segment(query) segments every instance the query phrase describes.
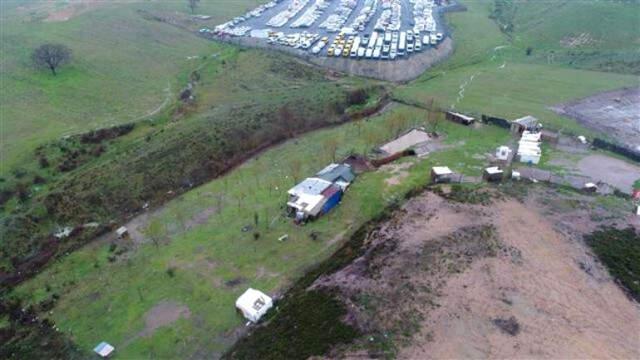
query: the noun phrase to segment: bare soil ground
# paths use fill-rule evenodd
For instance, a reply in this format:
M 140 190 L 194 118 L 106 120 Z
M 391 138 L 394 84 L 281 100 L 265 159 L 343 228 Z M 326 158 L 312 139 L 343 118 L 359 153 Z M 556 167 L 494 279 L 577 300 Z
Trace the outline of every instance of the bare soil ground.
M 579 171 L 584 174 L 590 177 L 614 186 L 627 193 L 631 193 L 634 182 L 640 178 L 640 167 L 618 159 L 596 154 L 588 156 L 579 161 L 577 165 Z
M 145 329 L 139 336 L 151 336 L 158 328 L 169 325 L 182 318 L 189 318 L 191 315 L 189 308 L 183 305 L 169 301 L 162 301 L 156 305 L 145 314 Z
M 582 99 L 562 104 L 552 107 L 552 110 L 560 114 L 574 118 L 580 123 L 589 128 L 611 136 L 624 145 L 632 149 L 640 150 L 640 88 L 626 88 L 613 91 L 606 92 Z
M 338 272 L 318 279 L 313 287 L 334 289 L 350 310 L 347 320 L 371 336 L 346 356 L 355 358 L 390 355 L 408 359 L 451 358 L 640 358 L 640 306 L 628 298 L 593 257 L 582 241 L 582 236 L 603 224 L 640 227 L 640 221 L 630 213 L 618 213 L 594 205 L 594 197 L 579 194 L 565 195 L 544 187 L 534 187 L 518 199 L 504 196 L 488 206 L 455 203 L 429 192 L 412 199 L 388 221 L 368 235 L 366 253 Z
M 360 60 L 356 61 L 348 58 L 331 58 L 312 55 L 305 51 L 282 46 L 275 47 L 259 39 L 246 37 L 240 38 L 227 38 L 220 40 L 245 46 L 256 47 L 270 50 L 286 52 L 296 56 L 312 64 L 325 68 L 349 74 L 390 81 L 399 82 L 406 82 L 417 78 L 428 69 L 434 66 L 447 58 L 453 52 L 454 46 L 453 40 L 447 36 L 435 49 L 430 49 L 419 54 L 415 54 L 406 59 L 400 59 L 392 61 L 374 60 Z

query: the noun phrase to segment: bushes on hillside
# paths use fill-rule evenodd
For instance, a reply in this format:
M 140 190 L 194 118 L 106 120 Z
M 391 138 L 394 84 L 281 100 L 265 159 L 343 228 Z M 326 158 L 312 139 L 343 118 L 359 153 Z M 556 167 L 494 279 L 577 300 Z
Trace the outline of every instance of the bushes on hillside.
M 598 257 L 606 266 L 611 274 L 629 293 L 636 301 L 640 301 L 640 233 L 636 232 L 634 228 L 630 227 L 626 229 L 604 228 L 599 230 L 585 237 L 587 243 Z

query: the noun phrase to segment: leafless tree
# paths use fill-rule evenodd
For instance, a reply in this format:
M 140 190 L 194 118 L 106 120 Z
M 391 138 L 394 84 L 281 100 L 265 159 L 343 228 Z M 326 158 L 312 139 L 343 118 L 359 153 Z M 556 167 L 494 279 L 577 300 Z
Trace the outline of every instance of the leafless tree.
M 145 235 L 149 238 L 156 247 L 160 247 L 159 246 L 165 234 L 165 224 L 159 220 L 155 219 L 149 223 L 144 231 Z
M 69 62 L 71 58 L 71 49 L 64 45 L 58 44 L 47 43 L 38 47 L 32 54 L 32 60 L 35 66 L 39 68 L 46 68 L 50 70 L 54 76 L 57 75 L 56 69 L 61 66 Z
M 195 13 L 195 9 L 198 7 L 200 0 L 188 0 L 188 5 L 190 8 L 192 13 Z
M 334 137 L 330 137 L 325 140 L 323 144 L 326 154 L 330 159 L 333 162 L 337 161 L 336 160 L 336 156 L 338 147 L 338 140 Z
M 297 183 L 301 175 L 302 165 L 301 161 L 298 158 L 294 158 L 290 160 L 288 164 L 291 176 L 292 176 L 294 183 Z

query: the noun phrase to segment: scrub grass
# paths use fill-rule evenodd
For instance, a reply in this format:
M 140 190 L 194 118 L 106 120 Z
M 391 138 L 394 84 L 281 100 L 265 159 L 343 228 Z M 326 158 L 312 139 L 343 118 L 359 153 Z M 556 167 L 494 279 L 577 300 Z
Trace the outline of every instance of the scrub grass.
M 142 119 L 171 105 L 178 93 L 181 82 L 198 63 L 199 58 L 227 51 L 228 47 L 208 41 L 176 27 L 144 19 L 137 10 L 153 9 L 187 12 L 186 1 L 134 2 L 103 3 L 66 21 L 55 22 L 45 21 L 50 9 L 64 9 L 66 2 L 24 2 L 9 0 L 2 2 L 0 16 L 2 30 L 0 34 L 2 69 L 0 73 L 0 106 L 1 112 L 0 175 L 6 175 L 40 144 L 67 135 Z M 45 70 L 35 70 L 30 63 L 31 51 L 44 42 L 63 43 L 73 50 L 71 63 L 61 68 L 57 77 Z M 239 14 L 260 2 L 256 0 L 210 0 L 201 2 L 201 13 L 209 12 L 214 16 L 213 23 L 219 23 Z
M 441 65 L 427 71 L 422 77 L 407 85 L 396 88 L 394 96 L 409 102 L 428 104 L 433 99 L 440 107 L 478 115 L 485 114 L 510 119 L 531 115 L 538 117 L 547 128 L 591 134 L 573 120 L 556 115 L 549 107 L 567 101 L 626 86 L 634 86 L 638 83 L 633 71 L 616 71 L 627 73 L 600 72 L 620 57 L 640 59 L 640 53 L 633 43 L 640 26 L 635 15 L 640 11 L 640 4 L 636 2 L 595 1 L 515 1 L 516 11 L 514 31 L 504 34 L 490 17 L 494 1 L 487 0 L 462 1 L 469 11 L 448 14 L 447 18 L 451 23 L 456 49 L 451 59 Z M 586 31 L 596 39 L 578 48 L 568 49 L 563 47 L 562 40 L 566 37 L 576 36 Z M 533 47 L 533 55 L 526 56 L 527 47 Z M 584 55 L 588 51 L 600 54 L 592 57 Z M 601 22 L 603 12 L 611 16 Z
M 219 354 L 233 342 L 225 333 L 245 322 L 234 310 L 234 300 L 249 286 L 274 294 L 304 274 L 306 270 L 329 256 L 359 226 L 380 214 L 390 205 L 400 202 L 409 191 L 428 183 L 431 165 L 448 165 L 454 170 L 480 176 L 482 162 L 473 154 L 489 152 L 509 137 L 508 132 L 494 127 L 483 127 L 468 142 L 468 147 L 452 147 L 415 162 L 401 185 L 389 186 L 385 181 L 391 174 L 381 171 L 367 173 L 358 177 L 337 208 L 326 216 L 301 228 L 283 215 L 287 189 L 294 185 L 290 164 L 300 163 L 303 176 L 311 175 L 331 160 L 323 145 L 331 138 L 338 142 L 338 157 L 373 147 L 369 139 L 373 136 L 378 144 L 389 138 L 389 128 L 394 112 L 410 115 L 415 124 L 425 124 L 426 112 L 414 108 L 398 106 L 392 112 L 358 123 L 351 123 L 311 133 L 267 151 L 244 164 L 229 174 L 186 193 L 150 215 L 149 221 L 162 224 L 162 242 L 158 247 L 145 235 L 142 244 L 131 245 L 131 250 L 111 261 L 108 241 L 97 241 L 57 261 L 39 275 L 17 288 L 14 295 L 33 304 L 43 302 L 54 292 L 61 295 L 49 317 L 82 348 L 88 348 L 105 338 L 115 345 L 123 357 L 146 357 L 154 354 L 161 357 L 187 356 L 191 354 Z M 193 315 L 144 338 L 135 337 L 143 330 L 145 313 L 161 300 L 170 300 L 187 305 Z M 438 125 L 450 144 L 458 143 L 468 136 L 469 127 L 443 122 Z M 243 279 L 242 285 L 229 287 L 224 283 L 238 278 Z M 259 219 L 257 228 L 243 233 L 243 227 L 254 226 L 256 213 Z M 173 277 L 168 277 L 166 271 L 170 267 L 175 269 Z M 284 234 L 290 235 L 285 242 L 276 240 Z M 204 213 L 213 214 L 194 223 Z M 255 240 L 252 232 L 260 232 L 259 240 Z M 165 348 L 160 344 L 176 344 Z
M 636 301 L 640 301 L 640 234 L 631 227 L 626 229 L 605 228 L 597 231 L 585 237 L 587 244 L 591 247 L 598 257 L 606 266 L 611 274 L 619 283 Z

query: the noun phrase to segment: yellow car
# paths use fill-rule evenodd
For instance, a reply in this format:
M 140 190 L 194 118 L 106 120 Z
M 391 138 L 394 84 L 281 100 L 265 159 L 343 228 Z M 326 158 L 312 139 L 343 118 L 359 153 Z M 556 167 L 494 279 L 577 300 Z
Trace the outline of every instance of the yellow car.
M 343 51 L 342 56 L 344 57 L 348 57 L 350 54 L 350 50 L 349 48 L 345 48 Z
M 327 43 L 328 43 L 329 39 L 329 37 L 325 36 L 321 38 L 321 41 Z
M 327 52 L 328 56 L 334 56 L 334 47 L 330 47 Z

